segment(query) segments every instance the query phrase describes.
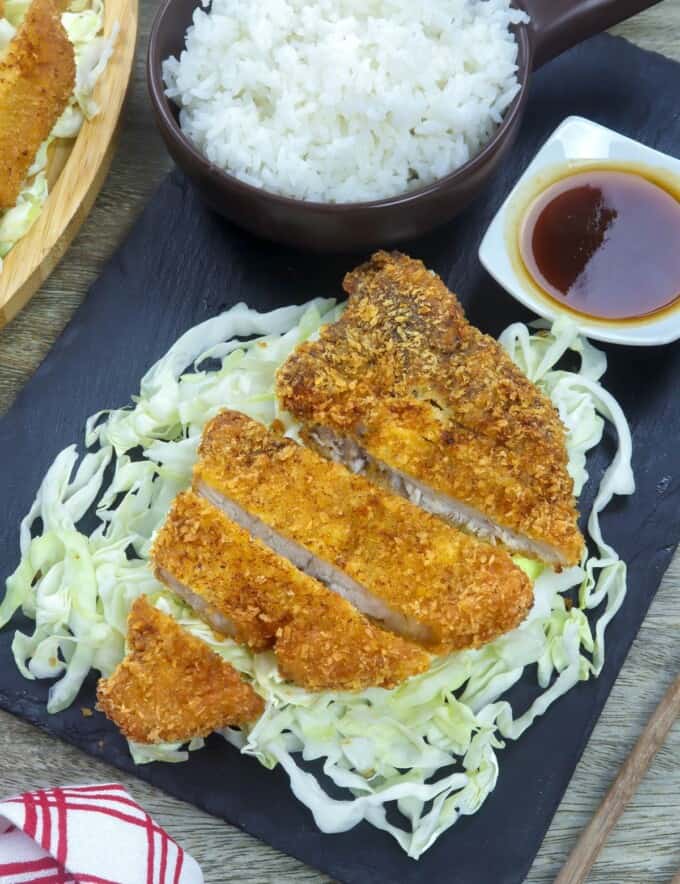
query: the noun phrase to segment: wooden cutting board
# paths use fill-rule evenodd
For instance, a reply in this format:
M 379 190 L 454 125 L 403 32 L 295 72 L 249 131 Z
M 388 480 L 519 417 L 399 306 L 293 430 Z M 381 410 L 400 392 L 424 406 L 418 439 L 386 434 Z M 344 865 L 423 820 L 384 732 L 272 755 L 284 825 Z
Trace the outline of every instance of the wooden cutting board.
M 40 287 L 60 260 L 86 218 L 106 177 L 114 152 L 118 125 L 133 66 L 138 22 L 138 0 L 105 0 L 105 18 L 104 33 L 109 36 L 116 21 L 120 28 L 112 56 L 94 91 L 94 97 L 101 109 L 97 116 L 85 122 L 76 139 L 55 141 L 51 146 L 48 157 L 47 175 L 50 193 L 40 216 L 28 233 L 6 256 L 0 275 L 0 328 L 10 321 Z

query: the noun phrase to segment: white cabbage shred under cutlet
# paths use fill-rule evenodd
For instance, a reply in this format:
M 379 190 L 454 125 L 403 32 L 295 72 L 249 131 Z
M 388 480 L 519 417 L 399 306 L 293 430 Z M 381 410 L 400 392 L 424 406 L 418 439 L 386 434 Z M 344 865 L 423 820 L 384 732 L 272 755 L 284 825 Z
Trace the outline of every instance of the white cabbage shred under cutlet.
M 517 44 L 510 25 L 528 19 L 507 0 L 269 0 L 249 4 L 239 0 L 213 0 L 210 11 L 197 8 L 180 59 L 166 59 L 163 70 L 168 94 L 181 107 L 180 120 L 183 131 L 212 162 L 249 183 L 275 193 L 323 202 L 355 202 L 387 197 L 427 184 L 466 163 L 490 139 L 519 89 L 516 73 Z

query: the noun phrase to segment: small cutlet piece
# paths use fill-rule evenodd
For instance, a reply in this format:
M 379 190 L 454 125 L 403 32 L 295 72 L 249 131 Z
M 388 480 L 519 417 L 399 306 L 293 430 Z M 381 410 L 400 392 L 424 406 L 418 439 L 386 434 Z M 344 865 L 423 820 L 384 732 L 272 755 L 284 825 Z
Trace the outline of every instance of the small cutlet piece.
M 97 690 L 98 708 L 115 723 L 126 738 L 138 743 L 185 742 L 193 738 L 202 737 L 229 725 L 241 726 L 255 721 L 264 711 L 264 701 L 241 677 L 235 668 L 213 651 L 202 641 L 181 628 L 173 618 L 152 606 L 144 596 L 133 603 L 128 620 L 128 653 L 110 677 L 99 681 Z
M 273 647 L 282 675 L 308 690 L 358 691 L 373 686 L 390 688 L 429 667 L 429 657 L 420 647 L 377 627 L 360 614 L 348 601 L 294 567 L 194 492 L 184 492 L 176 498 L 167 519 L 156 538 L 151 555 L 157 577 L 181 597 L 215 630 L 250 646 L 255 652 Z
M 423 263 L 397 253 L 379 252 L 367 263 L 346 276 L 344 286 L 350 296 L 346 310 L 335 324 L 323 328 L 318 340 L 301 344 L 278 372 L 277 387 L 281 404 L 305 426 L 305 439 L 327 455 L 366 473 L 427 509 L 486 538 L 503 542 L 507 547 L 561 566 L 579 562 L 585 542 L 578 528 L 572 481 L 568 472 L 564 428 L 552 403 L 516 366 L 498 342 L 469 324 L 457 299 Z
M 53 0 L 33 0 L 20 27 L 0 60 L 0 210 L 11 208 L 15 203 L 40 146 L 45 140 L 66 107 L 75 85 L 75 62 L 74 49 L 62 25 L 58 9 Z
M 532 590 L 528 579 L 506 553 L 457 530 L 408 502 L 287 438 L 275 434 L 240 412 L 224 411 L 211 421 L 204 432 L 194 473 L 194 489 L 271 548 L 349 600 L 354 606 L 386 627 L 439 653 L 480 646 L 521 623 L 531 604 Z

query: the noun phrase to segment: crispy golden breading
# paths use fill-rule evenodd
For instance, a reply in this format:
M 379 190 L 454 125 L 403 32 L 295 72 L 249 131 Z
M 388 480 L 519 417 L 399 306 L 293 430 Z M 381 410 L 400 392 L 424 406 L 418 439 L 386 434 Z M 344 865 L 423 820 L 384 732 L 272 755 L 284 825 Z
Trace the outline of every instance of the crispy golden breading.
M 133 603 L 128 620 L 128 654 L 109 678 L 100 680 L 97 691 L 98 706 L 119 728 L 128 739 L 141 743 L 184 742 L 195 737 L 204 737 L 216 730 L 231 725 L 243 725 L 256 720 L 264 710 L 263 700 L 242 679 L 236 669 L 209 648 L 204 642 L 182 629 L 173 618 L 153 607 L 144 596 Z
M 335 600 L 327 598 L 319 601 L 309 616 L 292 619 L 283 626 L 277 638 L 274 650 L 282 676 L 310 691 L 360 691 L 371 687 L 394 688 L 409 678 L 426 671 L 430 665 L 430 656 L 413 643 L 373 624 L 345 602 L 346 608 L 341 609 Z M 340 601 L 344 600 L 329 590 L 330 594 Z
M 433 650 L 442 651 L 479 646 L 520 624 L 532 602 L 530 581 L 503 550 L 496 549 L 451 527 L 407 502 L 289 439 L 271 433 L 263 425 L 238 412 L 226 411 L 215 417 L 205 429 L 194 474 L 194 484 L 200 494 L 212 490 L 270 526 L 280 536 L 312 553 L 315 558 L 338 569 L 399 617 L 421 624 L 425 633 L 418 637 Z
M 521 373 L 498 343 L 468 323 L 460 305 L 441 280 L 422 264 L 403 255 L 379 252 L 366 264 L 347 275 L 344 286 L 350 296 L 346 311 L 336 324 L 324 328 L 318 341 L 303 343 L 278 372 L 278 392 L 282 405 L 311 430 L 322 426 L 359 445 L 371 457 L 476 510 L 501 527 L 555 550 L 555 558 L 568 565 L 579 561 L 584 542 L 578 528 L 572 481 L 568 473 L 564 428 L 550 400 Z
M 177 584 L 188 589 L 196 598 L 195 611 L 218 631 L 224 630 L 224 620 L 233 625 L 233 637 L 257 650 L 273 647 L 283 675 L 308 690 L 362 690 L 371 686 L 392 687 L 429 667 L 429 657 L 419 647 L 372 624 L 344 599 L 293 566 L 196 494 L 187 491 L 176 498 L 167 520 L 155 541 L 151 556 L 157 577 L 192 603 Z
M 0 61 L 0 210 L 13 207 L 39 147 L 48 136 L 67 104 L 75 84 L 75 65 L 74 50 L 61 23 L 58 9 L 53 0 L 33 0 L 17 33 Z

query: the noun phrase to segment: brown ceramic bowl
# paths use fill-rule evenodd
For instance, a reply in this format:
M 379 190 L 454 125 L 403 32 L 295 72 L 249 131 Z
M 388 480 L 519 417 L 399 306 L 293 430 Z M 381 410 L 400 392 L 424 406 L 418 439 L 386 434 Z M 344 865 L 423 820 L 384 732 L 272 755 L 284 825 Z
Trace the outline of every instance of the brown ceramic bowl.
M 527 98 L 531 71 L 574 44 L 654 4 L 657 0 L 515 0 L 515 5 L 530 13 L 531 24 L 517 27 L 520 90 L 495 135 L 475 158 L 454 172 L 425 187 L 386 199 L 364 203 L 326 204 L 288 198 L 246 184 L 210 163 L 180 130 L 177 107 L 165 96 L 161 62 L 170 56 L 178 56 L 184 48 L 185 33 L 201 0 L 164 0 L 152 25 L 147 60 L 148 87 L 156 120 L 169 151 L 179 167 L 190 177 L 207 203 L 220 214 L 260 237 L 317 252 L 362 251 L 398 243 L 420 236 L 456 216 L 471 203 L 510 150 L 518 131 Z

